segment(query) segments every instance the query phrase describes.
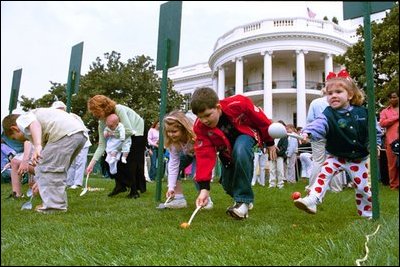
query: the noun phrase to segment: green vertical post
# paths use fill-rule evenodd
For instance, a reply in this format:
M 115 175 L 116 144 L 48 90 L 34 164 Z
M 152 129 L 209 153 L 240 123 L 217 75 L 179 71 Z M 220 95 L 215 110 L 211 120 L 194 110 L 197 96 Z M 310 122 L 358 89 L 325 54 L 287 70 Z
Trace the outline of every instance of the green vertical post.
M 165 39 L 165 59 L 164 63 L 162 79 L 161 88 L 161 103 L 159 120 L 160 124 L 159 130 L 160 134 L 159 133 L 158 156 L 157 180 L 156 193 L 156 201 L 161 201 L 161 187 L 162 178 L 165 172 L 164 169 L 164 145 L 163 130 L 164 126 L 162 122 L 166 112 L 167 100 L 167 79 L 169 56 L 170 46 L 169 48 L 170 43 L 169 39 Z
M 162 179 L 164 175 L 164 146 L 163 127 L 164 129 L 163 120 L 166 112 L 167 102 L 167 88 L 168 84 L 167 80 L 168 72 L 168 68 L 178 65 L 179 57 L 180 35 L 182 5 L 182 1 L 169 1 L 169 2 L 162 4 L 160 8 L 159 31 L 158 39 L 157 62 L 156 69 L 158 70 L 162 69 L 163 73 L 161 85 L 161 93 L 160 113 L 159 117 L 160 127 L 159 132 L 160 132 L 158 148 L 158 164 L 156 182 L 156 188 L 155 201 L 161 201 L 161 195 Z
M 77 44 L 72 47 L 71 52 L 70 62 L 68 74 L 67 89 L 67 112 L 71 112 L 71 104 L 72 96 L 73 94 L 77 94 L 79 89 L 80 77 L 81 65 L 83 50 L 83 42 Z
M 376 137 L 377 135 L 376 127 L 375 104 L 375 95 L 374 90 L 373 71 L 372 56 L 371 25 L 370 20 L 371 6 L 371 2 L 364 2 L 364 42 L 367 85 L 368 107 L 368 133 L 370 152 L 370 161 L 369 168 L 370 166 L 371 184 L 373 213 L 373 219 L 378 219 L 380 215 L 379 202 L 378 196 L 379 194 L 378 182 L 377 147 Z
M 65 110 L 69 113 L 71 110 L 71 101 L 73 93 L 73 90 L 70 88 L 74 88 L 75 84 L 75 71 L 71 71 L 69 77 L 70 77 L 68 82 L 67 85 L 67 110 Z
M 20 86 L 22 71 L 22 69 L 18 69 L 13 72 L 13 77 L 12 81 L 10 98 L 9 105 L 9 113 L 10 115 L 15 108 L 16 110 L 18 99 Z

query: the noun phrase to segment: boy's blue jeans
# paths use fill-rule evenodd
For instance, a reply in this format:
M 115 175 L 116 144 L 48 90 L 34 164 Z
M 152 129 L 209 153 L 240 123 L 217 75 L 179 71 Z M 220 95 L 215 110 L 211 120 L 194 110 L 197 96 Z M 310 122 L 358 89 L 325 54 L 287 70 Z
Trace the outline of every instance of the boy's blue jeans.
M 251 182 L 253 175 L 253 165 L 254 157 L 253 148 L 256 143 L 255 139 L 250 136 L 246 135 L 239 135 L 237 138 L 233 147 L 233 161 L 232 165 L 227 168 L 222 165 L 221 168 L 222 185 L 226 193 L 233 197 L 235 202 L 243 202 L 248 204 L 254 201 L 254 194 L 251 186 Z

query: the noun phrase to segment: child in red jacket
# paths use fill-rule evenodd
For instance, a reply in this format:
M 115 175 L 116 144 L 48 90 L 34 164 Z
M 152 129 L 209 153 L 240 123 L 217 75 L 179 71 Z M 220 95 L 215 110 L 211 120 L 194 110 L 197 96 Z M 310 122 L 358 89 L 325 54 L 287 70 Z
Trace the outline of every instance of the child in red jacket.
M 221 182 L 224 189 L 234 200 L 234 204 L 227 209 L 227 214 L 237 219 L 243 219 L 248 217 L 248 210 L 252 208 L 254 197 L 251 185 L 253 173 L 253 148 L 256 144 L 261 147 L 266 144 L 271 159 L 276 159 L 276 151 L 272 137 L 268 133 L 268 128 L 271 122 L 260 108 L 256 107 L 249 98 L 242 95 L 232 96 L 220 101 L 215 91 L 207 87 L 196 89 L 192 97 L 191 105 L 192 111 L 198 117 L 194 125 L 194 131 L 196 135 L 195 146 L 195 151 L 197 167 L 196 172 L 196 181 L 200 187 L 200 192 L 196 202 L 196 206 L 206 206 L 209 198 L 210 184 L 213 169 L 216 163 L 216 153 L 219 152 L 219 157 L 222 163 L 221 172 Z

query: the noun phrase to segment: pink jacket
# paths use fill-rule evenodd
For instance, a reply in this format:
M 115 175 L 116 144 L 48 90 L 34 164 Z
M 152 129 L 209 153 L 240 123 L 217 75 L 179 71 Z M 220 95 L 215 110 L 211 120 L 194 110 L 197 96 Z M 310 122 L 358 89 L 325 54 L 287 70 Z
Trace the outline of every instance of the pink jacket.
M 221 109 L 228 118 L 235 128 L 241 133 L 254 137 L 260 147 L 264 143 L 268 146 L 274 146 L 274 139 L 268 133 L 268 128 L 272 121 L 266 116 L 262 110 L 254 105 L 250 98 L 240 95 L 236 95 L 220 100 Z M 196 135 L 195 149 L 196 161 L 196 182 L 203 182 L 211 180 L 212 172 L 216 162 L 216 152 L 223 153 L 225 158 L 232 159 L 232 147 L 228 139 L 219 128 L 211 128 L 202 123 L 199 119 L 196 119 L 194 126 L 194 131 Z
M 386 145 L 390 145 L 394 140 L 399 138 L 399 114 L 390 106 L 381 111 L 380 116 L 380 120 L 379 122 L 380 126 L 386 128 Z

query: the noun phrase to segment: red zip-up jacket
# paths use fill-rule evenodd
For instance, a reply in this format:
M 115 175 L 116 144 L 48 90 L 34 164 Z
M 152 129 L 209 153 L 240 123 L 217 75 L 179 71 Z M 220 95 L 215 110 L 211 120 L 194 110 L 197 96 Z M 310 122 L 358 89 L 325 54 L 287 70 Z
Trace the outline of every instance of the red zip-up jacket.
M 236 95 L 220 100 L 221 109 L 235 128 L 241 133 L 251 136 L 257 141 L 258 145 L 262 148 L 264 143 L 268 146 L 274 146 L 274 139 L 268 133 L 268 128 L 272 121 L 266 116 L 262 110 L 254 105 L 250 98 L 242 95 Z M 200 185 L 200 189 L 203 189 L 202 182 L 208 182 L 207 190 L 209 187 L 209 183 L 212 177 L 212 171 L 216 162 L 216 153 L 219 151 L 227 161 L 226 166 L 232 161 L 232 147 L 228 139 L 222 131 L 218 127 L 211 128 L 202 123 L 199 119 L 196 119 L 194 126 L 194 131 L 196 135 L 195 147 L 196 163 L 196 180 Z

